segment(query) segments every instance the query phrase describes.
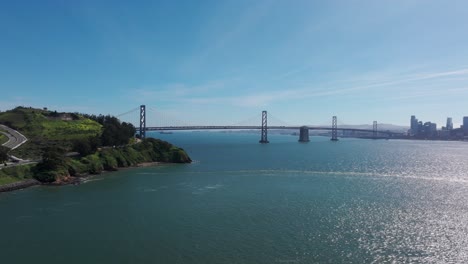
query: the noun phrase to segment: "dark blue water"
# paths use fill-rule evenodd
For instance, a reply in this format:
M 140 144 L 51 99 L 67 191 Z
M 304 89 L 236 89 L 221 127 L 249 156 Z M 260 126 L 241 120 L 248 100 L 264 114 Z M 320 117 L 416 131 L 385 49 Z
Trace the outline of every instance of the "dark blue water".
M 330 142 L 327 138 L 315 137 L 307 144 L 298 143 L 294 136 L 269 135 L 270 144 L 258 144 L 259 135 L 230 133 L 189 133 L 151 134 L 168 140 L 186 149 L 195 162 L 188 165 L 169 165 L 125 170 L 98 176 L 79 186 L 49 187 L 37 187 L 0 195 L 0 263 L 263 263 L 468 263 L 468 143 L 452 142 L 343 139 L 338 142 Z

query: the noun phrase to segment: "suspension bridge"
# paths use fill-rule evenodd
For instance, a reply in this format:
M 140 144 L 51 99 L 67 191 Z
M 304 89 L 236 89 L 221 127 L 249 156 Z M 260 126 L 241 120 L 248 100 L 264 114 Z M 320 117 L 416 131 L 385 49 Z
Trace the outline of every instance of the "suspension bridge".
M 186 125 L 188 124 L 170 125 L 147 126 L 147 113 L 145 104 L 141 106 L 119 115 L 116 116 L 119 117 L 133 113 L 139 110 L 139 129 L 138 134 L 140 138 L 146 138 L 146 131 L 172 131 L 195 130 L 260 130 L 260 143 L 269 143 L 268 136 L 268 130 L 292 130 L 299 131 L 299 142 L 309 142 L 309 130 L 327 131 L 331 131 L 331 141 L 338 141 L 338 130 L 342 133 L 348 132 L 347 133 L 352 136 L 356 134 L 363 134 L 370 135 L 369 138 L 389 138 L 401 135 L 400 133 L 389 131 L 379 131 L 378 128 L 377 121 L 373 121 L 373 129 L 343 128 L 338 127 L 337 117 L 333 116 L 331 120 L 331 126 L 310 126 L 272 125 L 274 126 L 268 125 L 268 111 L 262 111 L 261 116 L 261 121 L 259 125 Z

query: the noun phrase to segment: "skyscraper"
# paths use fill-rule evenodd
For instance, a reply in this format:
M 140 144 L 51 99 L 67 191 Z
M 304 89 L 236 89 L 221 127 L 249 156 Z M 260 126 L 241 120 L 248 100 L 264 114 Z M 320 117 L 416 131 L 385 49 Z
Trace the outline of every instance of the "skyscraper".
M 417 135 L 418 133 L 418 119 L 413 115 L 411 116 L 410 125 L 410 132 L 411 136 Z
M 449 117 L 448 116 L 446 126 L 446 130 L 452 130 L 453 128 L 453 124 L 452 119 L 453 118 Z
M 463 130 L 466 136 L 467 134 L 468 136 L 468 116 L 464 116 L 466 117 L 463 117 Z

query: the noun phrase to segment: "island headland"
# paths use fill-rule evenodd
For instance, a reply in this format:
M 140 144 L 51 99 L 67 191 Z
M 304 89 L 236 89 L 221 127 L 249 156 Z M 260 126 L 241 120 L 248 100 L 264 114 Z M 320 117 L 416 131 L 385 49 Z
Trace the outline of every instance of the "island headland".
M 191 159 L 183 149 L 161 140 L 152 138 L 139 139 L 133 124 L 123 122 L 112 116 L 82 114 L 78 113 L 61 113 L 45 109 L 39 109 L 28 107 L 17 107 L 17 108 L 0 113 L 0 124 L 7 127 L 0 130 L 10 140 L 4 139 L 3 146 L 0 147 L 0 192 L 14 190 L 36 185 L 51 185 L 78 184 L 86 177 L 108 171 L 115 171 L 121 168 L 134 167 L 150 163 L 190 163 Z M 15 132 L 25 137 L 26 141 L 15 139 Z M 20 143 L 15 145 L 14 139 Z

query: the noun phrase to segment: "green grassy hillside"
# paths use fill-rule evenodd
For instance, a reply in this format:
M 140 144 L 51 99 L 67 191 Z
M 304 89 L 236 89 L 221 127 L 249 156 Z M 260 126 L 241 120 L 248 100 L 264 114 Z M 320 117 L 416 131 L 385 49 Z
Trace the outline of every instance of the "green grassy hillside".
M 12 183 L 33 178 L 33 174 L 32 169 L 35 166 L 32 164 L 30 165 L 18 166 L 6 168 L 2 168 L 0 171 L 0 185 Z
M 86 138 L 101 134 L 102 126 L 98 123 L 92 120 L 77 114 L 71 113 L 59 113 L 52 111 L 31 108 L 17 107 L 15 109 L 0 113 L 0 123 L 13 128 L 24 134 L 28 138 L 28 142 L 19 148 L 13 151 L 12 154 L 25 158 L 39 158 L 41 149 L 45 146 L 56 145 L 67 148 L 71 147 L 71 141 L 77 139 Z
M 1 134 L 0 135 L 0 145 L 1 145 L 6 142 L 8 141 L 8 139 L 5 135 Z
M 6 112 L 0 113 L 0 123 L 5 124 L 21 132 L 29 138 L 37 137 L 50 140 L 69 140 L 84 136 L 99 134 L 101 131 L 101 125 L 94 121 L 72 113 L 60 113 L 31 108 L 23 108 L 19 107 Z

